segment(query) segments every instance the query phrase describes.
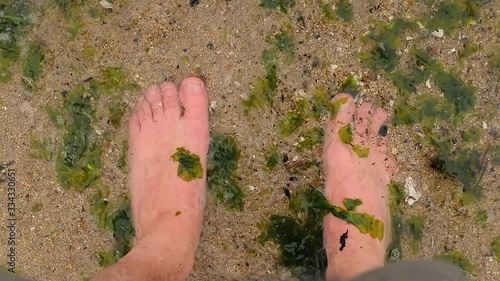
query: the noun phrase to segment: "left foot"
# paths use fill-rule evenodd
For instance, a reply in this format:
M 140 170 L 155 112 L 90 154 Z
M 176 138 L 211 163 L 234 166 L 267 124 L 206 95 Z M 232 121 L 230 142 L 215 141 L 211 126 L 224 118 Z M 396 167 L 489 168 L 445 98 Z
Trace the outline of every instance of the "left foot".
M 183 80 L 179 95 L 174 83 L 165 83 L 148 89 L 138 103 L 134 112 L 129 121 L 129 164 L 130 168 L 129 179 L 133 220 L 136 233 L 136 244 L 130 253 L 116 264 L 100 273 L 94 280 L 184 280 L 192 269 L 195 253 L 200 237 L 205 201 L 206 173 L 206 165 L 209 140 L 208 111 L 208 96 L 203 82 L 197 78 L 191 77 Z M 204 172 L 193 180 L 187 181 L 178 176 L 179 163 L 172 158 L 179 148 L 183 148 L 198 156 Z M 177 101 L 180 97 L 181 107 Z

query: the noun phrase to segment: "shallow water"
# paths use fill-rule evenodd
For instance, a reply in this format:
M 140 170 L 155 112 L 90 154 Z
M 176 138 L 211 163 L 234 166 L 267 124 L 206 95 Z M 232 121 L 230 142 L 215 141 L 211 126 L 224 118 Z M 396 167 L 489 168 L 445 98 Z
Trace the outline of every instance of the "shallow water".
M 500 11 L 498 3 L 491 1 L 483 5 L 475 22 L 459 21 L 458 27 L 446 28 L 441 39 L 415 23 L 419 19 L 430 27 L 439 26 L 438 20 L 426 22 L 424 16 L 433 17 L 439 4 L 396 1 L 369 3 L 352 0 L 353 18 L 348 23 L 333 13 L 333 21 L 328 20 L 320 1 L 298 1 L 285 13 L 258 6 L 258 1 L 203 0 L 192 8 L 187 1 L 114 1 L 112 12 L 93 2 L 64 10 L 57 6 L 55 0 L 33 1 L 33 16 L 23 13 L 30 23 L 18 40 L 19 57 L 9 68 L 13 79 L 0 86 L 0 164 L 14 163 L 8 167 L 16 170 L 16 227 L 15 234 L 16 272 L 38 280 L 85 280 L 100 269 L 96 253 L 111 250 L 115 242 L 111 232 L 99 226 L 99 220 L 91 212 L 91 204 L 97 189 L 109 186 L 109 202 L 117 208 L 128 187 L 122 152 L 126 137 L 125 122 L 140 93 L 137 89 L 169 79 L 177 83 L 190 74 L 204 77 L 211 99 L 211 131 L 233 136 L 242 152 L 234 178 L 245 194 L 242 209 L 227 209 L 223 203 L 211 198 L 207 207 L 201 241 L 190 280 L 292 280 L 297 277 L 279 263 L 280 249 L 271 242 L 260 244 L 261 224 L 274 214 L 293 216 L 285 188 L 292 196 L 309 187 L 321 188 L 320 145 L 300 150 L 300 134 L 324 126 L 326 110 L 317 119 L 309 117 L 294 131 L 282 135 L 280 123 L 290 111 L 300 108 L 300 99 L 312 102 L 319 89 L 323 89 L 329 98 L 337 93 L 351 73 L 359 87 L 349 88 L 359 102 L 368 101 L 397 113 L 394 123 L 413 123 L 409 125 L 388 126 L 391 139 L 389 151 L 397 160 L 400 169 L 395 180 L 403 185 L 410 175 L 422 197 L 412 206 L 401 203 L 402 221 L 411 220 L 409 227 L 402 227 L 402 255 L 404 259 L 430 259 L 438 254 L 460 252 L 474 265 L 471 280 L 500 280 L 499 262 L 490 245 L 499 233 L 498 137 L 499 25 L 496 16 Z M 99 180 L 81 191 L 63 189 L 56 163 L 69 126 L 73 121 L 63 109 L 64 98 L 76 91 L 80 85 L 91 93 L 93 86 L 98 94 L 89 98 L 95 109 L 92 122 L 76 129 L 86 128 L 100 150 Z M 246 111 L 243 101 L 270 72 L 269 63 L 261 62 L 263 50 L 274 50 L 277 80 L 271 96 L 272 104 Z M 429 78 L 412 88 L 406 78 L 411 77 L 415 49 L 422 50 L 436 62 Z M 372 41 L 382 42 L 387 53 L 393 48 L 398 61 L 389 55 L 380 68 L 362 55 L 378 45 Z M 475 103 L 463 103 L 464 97 L 451 106 L 445 102 L 451 94 L 442 88 L 463 89 L 476 86 Z M 386 37 L 365 34 L 380 29 L 399 18 L 408 18 L 409 28 Z M 2 182 L 0 191 L 1 221 L 9 223 L 7 180 Z M 423 217 L 422 240 L 417 253 L 410 232 L 419 221 L 418 217 Z M 280 159 L 272 171 L 266 171 L 267 155 L 273 145 Z M 59 120 L 66 118 L 59 128 L 51 121 L 46 109 L 47 105 L 62 112 Z M 2 228 L 0 253 L 11 253 L 8 244 L 9 229 Z M 40 42 L 44 56 L 41 75 L 36 63 L 41 58 L 30 42 Z M 465 84 L 442 82 L 440 70 L 451 74 Z M 126 76 L 102 74 L 109 66 L 121 68 Z M 121 115 L 108 110 L 118 105 L 126 109 L 121 120 L 112 117 Z M 449 145 L 433 146 L 431 138 L 450 139 Z M 476 195 L 480 189 L 481 197 L 468 204 L 471 193 Z M 285 37 L 277 34 L 293 35 L 293 47 Z M 424 109 L 421 118 L 411 106 Z M 476 150 L 480 157 L 468 157 L 468 152 Z M 463 153 L 468 161 L 456 161 Z M 6 254 L 1 264 L 8 268 Z M 35 61 L 25 68 L 28 57 Z M 124 82 L 138 85 L 123 88 Z M 27 8 L 18 6 L 16 13 Z M 470 191 L 464 198 L 463 188 Z

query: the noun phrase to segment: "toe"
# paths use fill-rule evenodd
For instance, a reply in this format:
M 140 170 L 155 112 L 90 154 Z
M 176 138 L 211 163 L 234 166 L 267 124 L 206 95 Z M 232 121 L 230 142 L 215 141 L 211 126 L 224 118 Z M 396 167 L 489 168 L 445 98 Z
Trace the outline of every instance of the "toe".
M 137 103 L 135 111 L 138 117 L 141 128 L 143 128 L 149 124 L 153 122 L 153 118 L 152 111 L 151 107 L 148 101 L 146 101 L 144 96 L 141 96 L 139 99 L 138 103 Z
M 139 122 L 138 112 L 136 111 L 134 111 L 129 119 L 128 125 L 129 131 L 129 135 L 132 136 L 137 134 L 141 131 L 140 120 Z
M 180 97 L 183 108 L 184 106 L 183 118 L 187 120 L 199 122 L 203 124 L 208 123 L 208 97 L 206 89 L 204 85 L 203 81 L 198 78 L 194 77 L 190 77 L 185 79 L 182 83 L 180 91 Z
M 160 86 L 154 85 L 146 90 L 144 94 L 145 100 L 150 104 L 152 111 L 153 119 L 156 121 L 160 119 L 163 115 L 163 105 L 162 94 L 160 90 Z
M 384 160 L 384 162 L 385 168 L 391 178 L 396 174 L 397 170 L 397 163 L 395 159 L 391 157 L 386 157 Z
M 378 137 L 381 129 L 384 125 L 384 124 L 387 119 L 388 115 L 386 111 L 384 109 L 380 108 L 376 108 L 373 114 L 372 121 L 371 119 L 370 129 L 369 129 L 371 137 L 375 137 L 374 138 Z
M 369 130 L 369 135 L 368 139 L 377 151 L 384 153 L 386 152 L 387 137 L 387 133 L 388 127 L 384 124 L 388 116 L 386 111 L 381 108 L 376 108 L 373 112 L 370 122 L 368 132 Z
M 372 108 L 372 104 L 370 103 L 363 103 L 359 108 L 357 111 L 356 118 L 356 133 L 360 136 L 365 136 L 368 128 L 370 117 L 371 112 Z
M 167 117 L 170 116 L 177 118 L 179 118 L 181 114 L 181 110 L 178 99 L 177 89 L 174 83 L 170 82 L 165 82 L 160 85 L 161 94 L 162 92 L 163 108 L 164 112 Z
M 355 105 L 353 100 L 351 96 L 347 94 L 337 94 L 333 99 L 330 104 L 331 110 L 330 108 L 331 119 L 328 123 L 326 132 L 327 138 L 333 140 L 331 137 L 332 135 L 336 136 L 341 128 L 346 125 L 352 122 L 355 109 Z

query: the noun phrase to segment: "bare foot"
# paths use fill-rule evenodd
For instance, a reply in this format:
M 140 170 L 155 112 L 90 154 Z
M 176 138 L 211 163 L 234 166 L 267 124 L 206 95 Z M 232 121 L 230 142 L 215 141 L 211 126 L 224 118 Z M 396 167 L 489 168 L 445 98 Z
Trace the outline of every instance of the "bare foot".
M 179 95 L 174 83 L 165 83 L 148 89 L 138 103 L 134 112 L 129 121 L 129 141 L 130 187 L 134 227 L 136 231 L 136 244 L 130 253 L 116 264 L 97 275 L 93 280 L 184 280 L 192 269 L 195 251 L 199 241 L 205 203 L 206 165 L 209 140 L 208 111 L 208 96 L 202 81 L 197 78 L 191 77 L 183 80 Z M 178 176 L 179 163 L 172 158 L 179 148 L 184 148 L 191 153 L 199 156 L 203 171 L 199 178 L 187 181 Z M 177 101 L 180 97 L 181 107 Z
M 363 273 L 381 266 L 384 264 L 386 249 L 390 240 L 391 223 L 388 202 L 388 185 L 396 167 L 395 162 L 385 154 L 386 149 L 387 137 L 380 136 L 379 132 L 387 118 L 387 112 L 380 108 L 374 108 L 368 103 L 361 105 L 357 112 L 354 120 L 354 114 L 356 110 L 354 102 L 350 96 L 345 94 L 338 94 L 333 101 L 341 105 L 337 114 L 327 125 L 323 156 L 324 168 L 324 173 L 326 177 L 326 196 L 332 205 L 344 206 L 342 201 L 346 198 L 359 199 L 363 202 L 356 210 L 360 212 L 369 214 L 382 221 L 385 227 L 383 240 L 371 238 L 370 234 L 362 234 L 355 226 L 335 217 L 330 214 L 324 219 L 324 240 L 328 261 L 326 280 L 349 280 Z M 339 130 L 352 123 L 355 120 L 354 140 L 352 144 L 347 144 L 340 139 Z M 360 148 L 370 148 L 367 157 L 362 157 L 352 149 L 355 144 Z

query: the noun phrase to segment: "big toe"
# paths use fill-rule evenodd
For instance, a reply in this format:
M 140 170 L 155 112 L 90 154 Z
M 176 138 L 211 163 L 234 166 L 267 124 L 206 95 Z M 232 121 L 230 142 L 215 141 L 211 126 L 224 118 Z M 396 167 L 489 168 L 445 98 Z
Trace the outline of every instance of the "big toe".
M 328 123 L 326 132 L 327 138 L 331 139 L 332 136 L 336 136 L 341 128 L 349 124 L 353 121 L 353 116 L 355 109 L 355 104 L 351 96 L 347 94 L 337 94 L 330 103 L 330 117 L 331 119 Z
M 208 124 L 208 96 L 207 91 L 204 84 L 202 80 L 196 77 L 190 77 L 183 80 L 180 91 L 180 97 L 182 105 L 184 109 L 183 115 L 183 119 L 186 121 L 193 122 L 201 124 Z

